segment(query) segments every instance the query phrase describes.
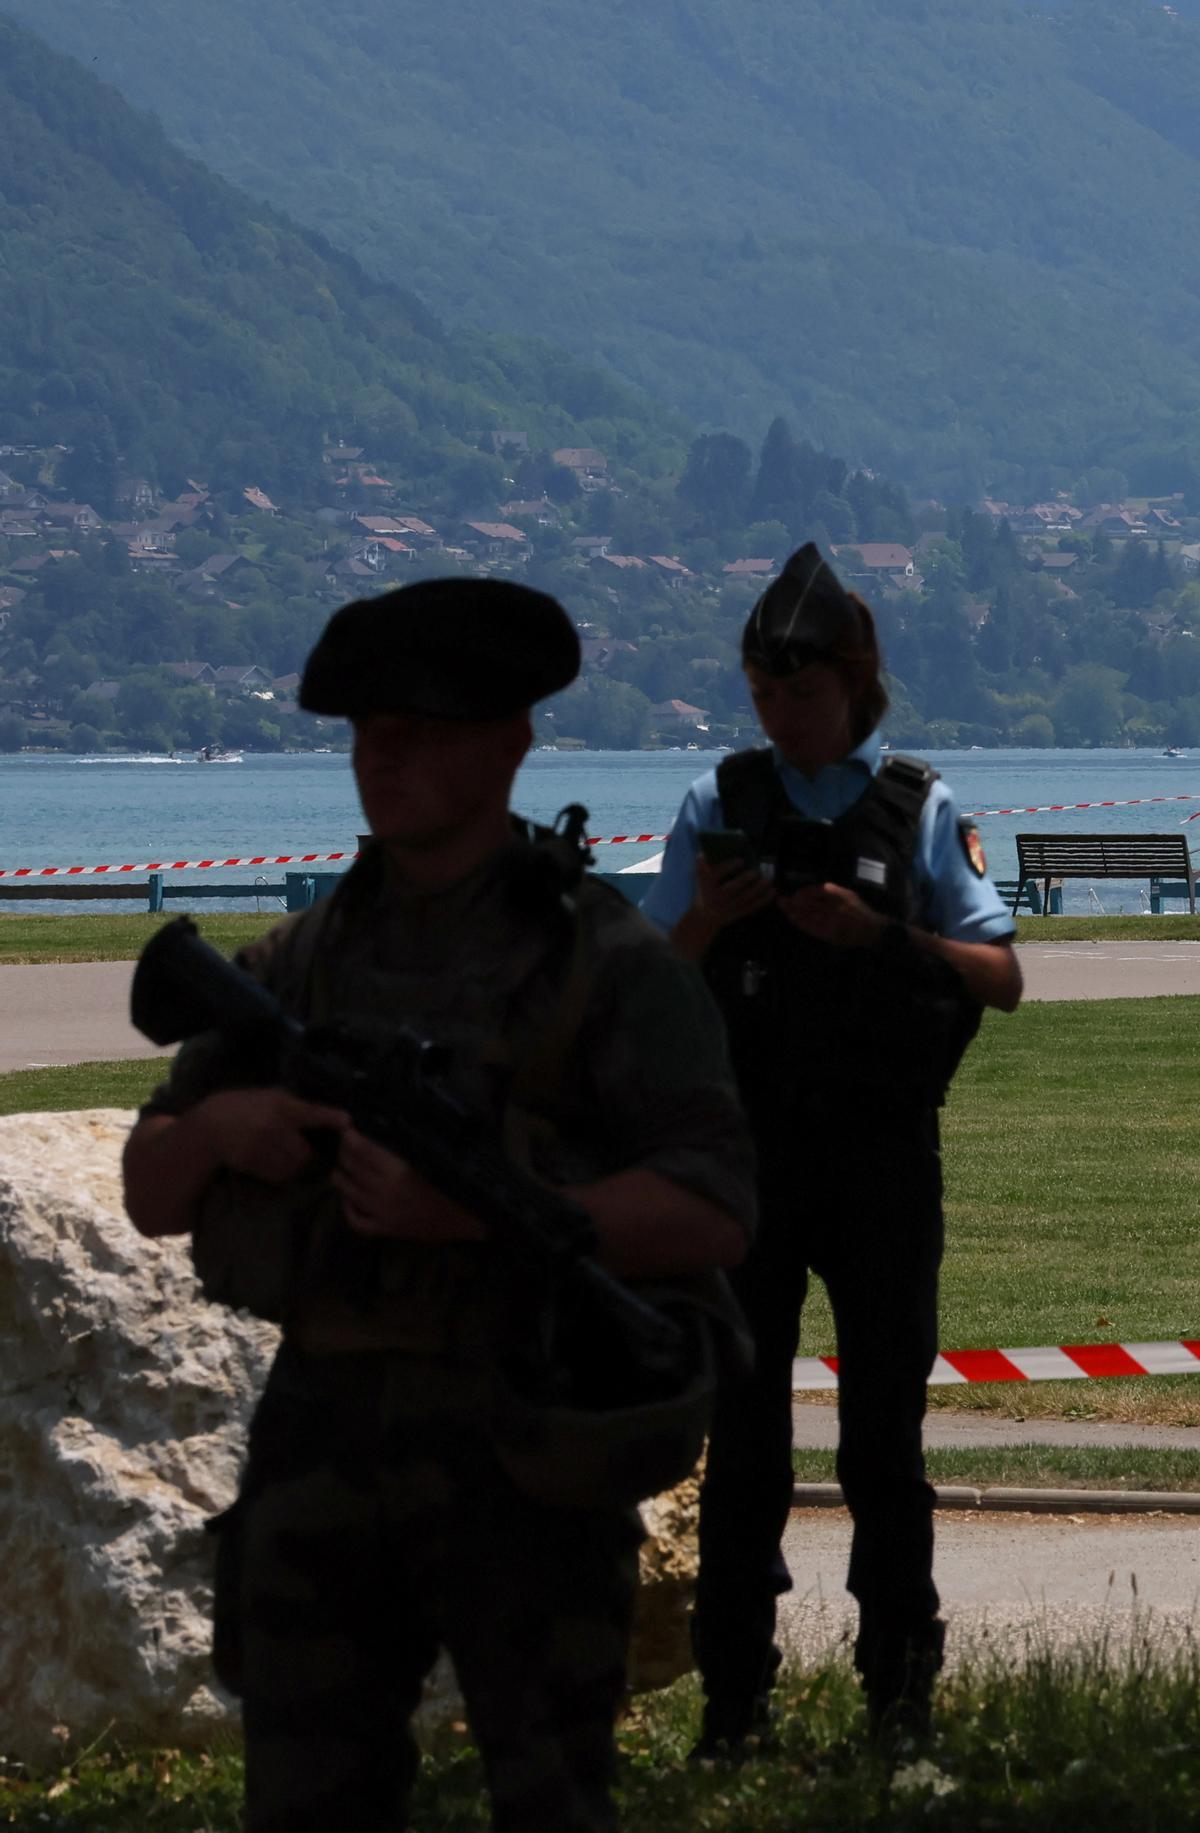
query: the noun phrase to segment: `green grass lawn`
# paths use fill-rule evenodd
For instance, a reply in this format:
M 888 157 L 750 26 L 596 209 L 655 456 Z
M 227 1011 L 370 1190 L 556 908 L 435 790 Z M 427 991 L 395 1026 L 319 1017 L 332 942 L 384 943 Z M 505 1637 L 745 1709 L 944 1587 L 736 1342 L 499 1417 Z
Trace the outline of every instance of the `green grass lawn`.
M 1011 1017 L 990 1013 L 956 1080 L 944 1116 L 947 1246 L 942 1285 L 942 1341 L 947 1347 L 1166 1339 L 1200 1333 L 1200 998 L 1032 1003 Z M 810 1331 L 807 1352 L 831 1350 L 829 1332 Z
M 0 964 L 19 965 L 134 960 L 157 929 L 179 912 L 158 915 L 143 912 L 137 914 L 56 916 L 50 915 L 27 916 L 0 914 Z M 204 938 L 228 954 L 265 931 L 284 913 L 278 909 L 261 913 L 201 913 L 194 918 Z
M 942 1281 L 942 1343 L 949 1348 L 1200 1338 L 1200 998 L 1030 1004 L 1012 1017 L 990 1014 L 958 1077 L 944 1117 L 947 1195 L 947 1248 Z M 932 1404 L 1008 1412 L 1200 1421 L 1200 1380 L 1183 1376 L 1163 1379 L 1011 1384 L 933 1389 Z M 21 1072 L 0 1078 L 0 1112 L 98 1105 L 135 1106 L 161 1073 L 151 1062 Z M 832 1321 L 819 1287 L 805 1312 L 801 1353 L 829 1353 L 834 1347 Z M 242 925 L 236 917 L 209 921 Z
M 929 1449 L 926 1453 L 927 1474 L 935 1485 L 1010 1488 L 1078 1488 L 1194 1492 L 1200 1471 L 1195 1451 L 1102 1447 L 1062 1447 L 1039 1445 L 979 1448 L 963 1447 Z M 833 1450 L 805 1449 L 792 1452 L 796 1480 L 807 1483 L 831 1483 L 836 1481 Z
M 990 1013 L 955 1082 L 944 1117 L 948 1239 L 942 1281 L 942 1344 L 951 1348 L 1171 1339 L 1200 1336 L 1200 998 L 1030 1004 L 1011 1017 Z M 1169 1419 L 1200 1424 L 1200 1380 L 1179 1378 L 1010 1384 L 932 1389 L 932 1404 L 1019 1413 Z M 804 1319 L 801 1354 L 830 1353 L 834 1347 L 832 1319 L 818 1289 Z
M 170 1057 L 89 1063 L 0 1074 L 0 1115 L 99 1108 L 131 1108 L 139 1106 L 162 1078 Z
M 135 959 L 156 927 L 171 917 L 140 912 L 135 914 L 34 915 L 0 914 L 0 963 L 23 964 Z M 1200 942 L 1200 916 L 1175 915 L 1158 918 L 1017 918 L 1019 941 L 1193 940 Z M 277 909 L 260 913 L 201 913 L 195 918 L 206 938 L 229 952 L 266 930 L 283 913 Z
M 939 1691 L 937 1739 L 926 1761 L 889 1771 L 864 1747 L 862 1702 L 848 1667 L 840 1660 L 807 1673 L 784 1672 L 776 1697 L 782 1723 L 779 1750 L 739 1769 L 684 1764 L 699 1723 L 698 1693 L 692 1680 L 638 1700 L 620 1730 L 619 1800 L 623 1833 L 909 1833 L 932 1827 L 951 1833 L 1054 1833 L 1082 1827 L 1093 1833 L 1195 1833 L 1200 1785 L 1200 1680 L 1195 1655 L 1167 1657 L 1146 1636 L 1121 1655 L 1102 1644 L 1069 1657 L 1050 1653 L 1035 1636 L 1023 1666 L 982 1653 L 944 1679 Z M 112 1747 L 50 1772 L 31 1775 L 10 1764 L 0 1775 L 0 1821 L 29 1833 L 144 1833 L 237 1833 L 242 1764 L 234 1753 L 190 1757 L 177 1751 L 131 1752 Z M 480 1762 L 467 1741 L 459 1739 L 425 1762 L 417 1786 L 411 1823 L 426 1833 L 485 1833 L 490 1823 Z
M 1095 942 L 1115 940 L 1164 941 L 1200 941 L 1200 915 L 1192 916 L 1186 913 L 1158 917 L 1128 916 L 1075 916 L 1046 918 L 1025 916 L 1017 917 L 1017 939 L 1021 942 Z

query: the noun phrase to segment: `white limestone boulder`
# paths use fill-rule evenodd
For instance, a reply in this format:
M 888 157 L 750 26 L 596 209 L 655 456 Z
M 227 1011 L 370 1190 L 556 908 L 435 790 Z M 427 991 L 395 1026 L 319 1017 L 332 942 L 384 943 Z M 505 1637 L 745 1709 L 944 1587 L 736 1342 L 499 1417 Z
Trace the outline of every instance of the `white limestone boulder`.
M 130 1226 L 121 1203 L 119 1161 L 131 1114 L 102 1111 L 0 1118 L 0 1563 L 5 1575 L 5 1628 L 0 1640 L 0 1749 L 35 1762 L 70 1740 L 94 1738 L 108 1726 L 131 1738 L 172 1742 L 201 1739 L 230 1714 L 211 1682 L 209 1655 L 210 1558 L 202 1523 L 232 1499 L 249 1411 L 270 1361 L 275 1333 L 265 1324 L 224 1313 L 202 1302 L 181 1240 L 145 1241 Z
M 653 1691 L 670 1685 L 694 1666 L 690 1635 L 690 1615 L 698 1569 L 698 1533 L 700 1473 L 675 1488 L 643 1504 L 640 1510 L 647 1535 L 640 1552 L 639 1580 L 629 1674 L 633 1692 Z
M 34 1763 L 111 1729 L 126 1742 L 197 1743 L 234 1718 L 234 1705 L 215 1688 L 210 1667 L 211 1544 L 203 1522 L 232 1501 L 250 1414 L 275 1348 L 274 1328 L 203 1302 L 182 1239 L 146 1240 L 135 1233 L 122 1208 L 119 1160 L 132 1114 L 98 1111 L 0 1118 L 0 1567 L 5 1577 L 5 1624 L 0 1636 L 0 1752 Z M 696 1485 L 691 1483 L 649 1504 L 631 1681 L 638 1690 L 667 1684 L 690 1666 L 685 1623 L 695 1569 Z M 462 1714 L 447 1667 L 432 1680 L 422 1717 L 427 1736 Z

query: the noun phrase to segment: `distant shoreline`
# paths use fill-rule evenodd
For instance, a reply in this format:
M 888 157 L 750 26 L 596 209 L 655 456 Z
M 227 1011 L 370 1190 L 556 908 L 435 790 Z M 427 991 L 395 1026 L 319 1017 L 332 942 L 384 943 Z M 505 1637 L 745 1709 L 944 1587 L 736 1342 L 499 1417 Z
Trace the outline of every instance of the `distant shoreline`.
M 1169 752 L 1156 746 L 1028 746 L 1006 745 L 982 746 L 927 745 L 897 741 L 889 744 L 893 751 L 922 753 L 926 751 L 965 756 L 1016 752 L 1029 757 L 1085 753 L 1148 754 L 1179 762 L 1200 761 L 1200 749 Z M 589 756 L 610 755 L 650 756 L 691 754 L 698 757 L 728 755 L 732 750 L 748 748 L 759 740 L 748 739 L 745 746 L 697 746 L 694 751 L 682 746 L 601 747 L 564 745 L 532 747 L 529 755 Z M 69 753 L 56 747 L 24 747 L 14 752 L 0 752 L 0 764 L 10 758 L 45 758 L 66 762 L 164 761 L 170 753 L 148 752 L 134 755 L 118 751 L 109 752 Z M 308 749 L 260 750 L 241 746 L 244 757 L 282 757 L 351 756 L 350 745 Z M 176 758 L 177 762 L 194 762 L 193 758 Z

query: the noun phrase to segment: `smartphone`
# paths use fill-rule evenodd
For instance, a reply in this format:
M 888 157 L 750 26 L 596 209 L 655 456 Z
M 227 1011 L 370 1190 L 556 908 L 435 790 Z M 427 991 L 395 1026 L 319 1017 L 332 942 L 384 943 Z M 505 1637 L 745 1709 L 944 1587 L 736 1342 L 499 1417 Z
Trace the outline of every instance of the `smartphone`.
M 700 830 L 697 835 L 699 851 L 710 866 L 718 867 L 737 862 L 749 867 L 756 864 L 755 851 L 747 832 L 739 829 L 724 829 L 720 830 Z
M 833 825 L 827 821 L 788 817 L 780 825 L 775 866 L 775 883 L 783 895 L 805 887 L 839 881 L 839 864 Z

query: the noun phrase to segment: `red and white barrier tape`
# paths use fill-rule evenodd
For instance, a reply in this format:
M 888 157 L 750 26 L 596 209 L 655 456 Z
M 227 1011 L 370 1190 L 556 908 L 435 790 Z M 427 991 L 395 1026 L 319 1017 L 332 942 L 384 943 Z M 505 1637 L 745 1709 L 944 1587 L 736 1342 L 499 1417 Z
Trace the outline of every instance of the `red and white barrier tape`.
M 1200 800 L 1200 793 L 1125 799 L 1110 799 L 1071 803 L 1003 807 L 961 811 L 966 818 L 977 819 L 990 816 L 1005 816 L 1051 812 L 1072 812 L 1097 808 L 1117 808 L 1179 802 L 1187 800 Z M 589 836 L 588 845 L 654 842 L 663 842 L 670 838 L 668 834 L 618 835 L 607 839 Z M 1200 810 L 1186 819 L 1200 819 Z
M 353 860 L 357 855 L 354 851 L 314 854 L 168 860 L 115 864 L 5 868 L 0 868 L 0 878 L 26 878 L 104 874 L 120 875 L 147 871 L 184 870 L 293 864 L 308 864 Z
M 165 870 L 198 870 L 262 866 L 319 864 L 354 860 L 358 855 L 353 850 L 326 854 L 307 853 L 299 855 L 257 856 L 164 860 L 114 864 L 0 868 L 0 878 L 23 879 L 42 877 L 96 875 L 110 874 L 116 875 Z M 662 843 L 669 837 L 664 833 L 589 838 L 587 845 Z
M 1170 803 L 1186 800 L 1200 800 L 1200 794 L 1175 794 L 1170 796 L 1157 796 L 1142 798 L 1080 802 L 1068 804 L 1051 804 L 1021 807 L 1010 807 L 962 811 L 965 817 L 975 819 L 987 816 L 1002 816 L 1018 814 L 1033 814 L 1045 812 L 1071 812 L 1096 808 L 1115 808 Z M 1199 818 L 1200 811 L 1196 814 L 1187 819 Z
M 0 868 L 0 878 L 23 878 L 112 874 L 117 875 L 148 871 L 238 868 L 268 865 L 319 864 L 352 860 L 358 855 L 352 851 L 334 853 L 168 860 L 115 864 Z M 1050 812 L 1070 812 L 1095 808 L 1114 808 L 1149 805 L 1200 799 L 1200 794 L 1169 796 L 986 809 L 963 811 L 967 818 Z M 667 833 L 641 833 L 606 837 L 590 836 L 587 841 L 588 846 L 630 844 L 663 844 L 670 838 Z M 1199 810 L 1186 820 L 1200 818 Z
M 1200 1341 L 1179 1340 L 1172 1342 L 1082 1345 L 1010 1349 L 949 1350 L 937 1355 L 928 1385 L 954 1385 L 1011 1381 L 1032 1381 L 1188 1373 L 1200 1373 Z M 793 1365 L 793 1391 L 835 1390 L 838 1384 L 836 1357 L 798 1358 Z

